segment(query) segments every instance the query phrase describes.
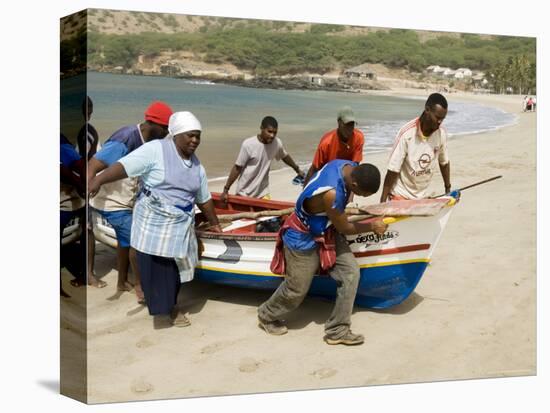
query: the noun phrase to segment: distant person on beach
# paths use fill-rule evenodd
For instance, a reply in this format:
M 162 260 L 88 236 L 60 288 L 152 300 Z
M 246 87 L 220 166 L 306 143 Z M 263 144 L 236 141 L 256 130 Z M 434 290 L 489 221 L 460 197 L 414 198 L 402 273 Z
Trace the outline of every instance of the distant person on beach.
M 338 111 L 337 118 L 337 128 L 326 133 L 322 137 L 316 151 L 310 168 L 306 176 L 304 184 L 307 184 L 313 175 L 329 162 L 336 159 L 350 160 L 356 162 L 361 162 L 364 143 L 364 134 L 358 129 L 356 129 L 356 118 L 352 108 L 345 106 Z
M 528 112 L 534 111 L 534 109 L 533 98 L 529 96 L 526 103 L 526 111 L 530 111 Z
M 67 268 L 75 278 L 70 284 L 78 286 L 86 283 L 85 262 L 85 236 L 83 230 L 79 241 L 74 242 L 69 245 L 63 246 L 63 237 L 64 229 L 73 218 L 78 218 L 83 222 L 85 214 L 85 204 L 84 200 L 85 196 L 85 165 L 81 157 L 68 139 L 62 133 L 60 136 L 60 228 L 61 254 L 60 258 L 61 266 Z M 91 285 L 98 286 L 98 279 L 92 278 L 88 280 Z M 69 297 L 61 285 L 60 290 L 61 295 L 65 297 Z
M 525 95 L 524 99 L 523 97 L 522 108 L 524 112 L 527 112 L 527 101 L 529 100 L 529 96 L 527 95 Z
M 94 196 L 102 185 L 129 177 L 140 177 L 143 186 L 135 205 L 132 220 L 131 245 L 136 251 L 138 268 L 149 314 L 163 318 L 170 317 L 173 325 L 186 327 L 190 322 L 177 306 L 177 297 L 182 283 L 192 280 L 198 259 L 198 247 L 194 227 L 194 210 L 196 204 L 211 225 L 209 231 L 222 232 L 207 184 L 207 177 L 203 166 L 194 154 L 200 143 L 202 127 L 198 119 L 191 112 L 177 112 L 169 117 L 168 128 L 170 135 L 165 139 L 148 142 L 110 165 L 105 171 L 90 180 L 88 189 L 90 196 Z
M 345 213 L 345 207 L 351 194 L 367 197 L 377 192 L 380 185 L 380 174 L 378 169 L 370 164 L 360 164 L 345 160 L 334 160 L 325 165 L 323 169 L 316 173 L 297 199 L 295 210 L 285 221 L 277 236 L 276 249 L 271 265 L 271 271 L 277 274 L 285 274 L 285 278 L 273 295 L 258 308 L 259 326 L 269 334 L 280 335 L 287 333 L 287 328 L 280 318 L 299 306 L 307 294 L 314 275 L 321 270 L 327 272 L 336 282 L 336 300 L 331 314 L 325 324 L 325 343 L 332 344 L 356 345 L 364 342 L 364 335 L 352 333 L 350 328 L 352 311 L 360 276 L 360 269 L 345 237 L 349 235 L 372 231 L 381 236 L 388 228 L 381 218 L 376 218 L 367 223 L 350 223 Z
M 281 160 L 295 171 L 299 177 L 304 177 L 304 174 L 296 164 L 292 158 L 286 151 L 281 140 L 276 136 L 278 131 L 278 123 L 276 119 L 270 116 L 263 117 L 260 127 L 260 133 L 255 136 L 245 139 L 242 144 L 236 161 L 229 174 L 221 196 L 222 202 L 227 202 L 229 190 L 234 181 L 238 178 L 236 193 L 237 195 L 257 198 L 270 199 L 269 186 L 269 172 L 271 164 L 273 160 Z
M 437 161 L 443 178 L 445 193 L 449 192 L 451 188 L 450 177 L 450 163 L 447 150 L 447 132 L 440 126 L 447 114 L 448 103 L 444 96 L 438 93 L 433 93 L 427 99 L 423 113 L 403 126 L 398 133 L 390 157 L 380 201 L 407 199 L 418 199 L 427 197 L 427 189 L 432 179 Z
M 104 186 L 94 199 L 90 200 L 90 205 L 103 216 L 114 229 L 118 240 L 117 253 L 118 274 L 117 291 L 129 291 L 134 288 L 139 302 L 144 304 L 144 299 L 139 280 L 139 274 L 136 264 L 134 251 L 130 251 L 130 239 L 132 219 L 132 211 L 138 191 L 138 183 L 137 178 L 128 178 Z M 169 118 L 173 113 L 171 108 L 164 102 L 157 101 L 150 104 L 144 115 L 144 121 L 136 125 L 126 126 L 118 130 L 106 141 L 101 149 L 89 160 L 87 177 L 89 185 L 96 175 L 122 158 L 140 147 L 146 142 L 156 139 L 161 139 L 165 137 L 168 131 L 167 127 Z M 133 286 L 128 280 L 128 271 L 130 263 L 135 277 L 135 283 Z M 93 276 L 93 265 L 89 270 Z

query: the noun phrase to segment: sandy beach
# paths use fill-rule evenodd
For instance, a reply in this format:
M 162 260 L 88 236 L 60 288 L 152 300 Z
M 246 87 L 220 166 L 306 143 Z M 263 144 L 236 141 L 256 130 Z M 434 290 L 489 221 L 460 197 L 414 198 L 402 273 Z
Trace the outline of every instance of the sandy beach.
M 287 317 L 289 333 L 279 337 L 269 336 L 257 327 L 256 308 L 270 296 L 270 292 L 233 288 L 194 281 L 183 286 L 179 299 L 180 306 L 188 311 L 192 326 L 184 328 L 159 328 L 131 293 L 116 294 L 115 250 L 98 245 L 96 259 L 96 273 L 109 284 L 105 289 L 76 289 L 69 284 L 70 275 L 63 270 L 63 286 L 74 299 L 62 299 L 62 334 L 68 347 L 79 338 L 74 315 L 76 311 L 75 301 L 87 293 L 88 335 L 88 402 L 93 403 L 358 386 L 494 377 L 536 375 L 536 113 L 521 113 L 521 96 L 474 95 L 453 93 L 447 95 L 450 107 L 456 101 L 471 101 L 497 107 L 518 116 L 517 124 L 494 131 L 452 138 L 449 142 L 452 188 L 458 188 L 497 175 L 503 175 L 502 179 L 463 192 L 461 201 L 451 218 L 426 272 L 412 296 L 399 306 L 381 312 L 356 308 L 352 317 L 352 329 L 366 336 L 365 344 L 357 347 L 329 346 L 323 342 L 323 325 L 332 308 L 332 302 L 308 297 L 300 308 Z M 290 184 L 294 172 L 288 169 L 270 174 L 273 199 L 294 200 L 301 188 Z M 363 161 L 375 164 L 385 174 L 388 152 L 367 156 Z M 399 89 L 383 93 L 399 95 L 423 95 L 424 91 Z M 443 193 L 442 179 L 438 174 L 432 182 L 433 194 Z M 375 204 L 380 198 L 380 193 L 358 200 L 358 204 Z M 224 183 L 219 181 L 210 186 L 210 191 L 219 191 Z

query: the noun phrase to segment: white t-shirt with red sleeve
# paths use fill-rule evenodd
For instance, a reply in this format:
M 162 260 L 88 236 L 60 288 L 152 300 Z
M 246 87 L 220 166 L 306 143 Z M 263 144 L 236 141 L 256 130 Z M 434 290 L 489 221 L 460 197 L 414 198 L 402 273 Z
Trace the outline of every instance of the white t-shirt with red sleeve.
M 390 193 L 408 199 L 426 198 L 428 188 L 438 163 L 445 166 L 449 161 L 447 147 L 447 132 L 441 127 L 428 137 L 424 137 L 421 131 L 419 118 L 415 118 L 402 127 L 397 135 L 387 169 L 400 174 Z

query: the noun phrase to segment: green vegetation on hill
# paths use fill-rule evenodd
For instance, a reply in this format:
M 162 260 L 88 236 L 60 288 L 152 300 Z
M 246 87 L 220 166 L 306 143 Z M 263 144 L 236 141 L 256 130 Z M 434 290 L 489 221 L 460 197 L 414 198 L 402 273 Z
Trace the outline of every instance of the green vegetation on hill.
M 74 74 L 84 72 L 86 69 L 86 64 L 87 54 L 86 41 L 87 35 L 85 26 L 81 27 L 75 35 L 68 39 L 61 41 L 60 46 L 60 71 L 65 74 Z
M 459 37 L 440 36 L 422 43 L 414 30 L 394 29 L 387 31 L 377 31 L 362 35 L 345 35 L 341 33 L 345 26 L 314 24 L 304 33 L 267 30 L 264 24 L 251 22 L 224 28 L 204 25 L 199 32 L 170 34 L 164 33 L 146 33 L 122 35 L 111 35 L 94 32 L 89 33 L 89 64 L 130 67 L 136 63 L 139 55 L 155 56 L 162 51 L 189 51 L 202 55 L 207 63 L 231 63 L 242 70 L 249 70 L 258 75 L 277 75 L 310 72 L 324 73 L 331 70 L 345 68 L 365 63 L 380 63 L 393 68 L 404 68 L 418 73 L 430 65 L 448 66 L 452 68 L 466 67 L 491 73 L 496 83 L 509 83 L 514 76 L 503 77 L 504 68 L 514 69 L 510 66 L 514 59 L 522 62 L 523 86 L 535 83 L 535 38 L 496 36 L 489 38 L 471 34 L 464 34 Z M 170 20 L 165 24 L 174 24 Z

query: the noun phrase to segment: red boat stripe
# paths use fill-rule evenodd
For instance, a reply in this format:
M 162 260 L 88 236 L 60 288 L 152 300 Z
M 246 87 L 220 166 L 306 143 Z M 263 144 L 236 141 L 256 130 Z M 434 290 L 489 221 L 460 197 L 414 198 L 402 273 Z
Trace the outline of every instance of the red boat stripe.
M 394 254 L 399 253 L 416 251 L 429 249 L 431 245 L 429 244 L 418 244 L 416 245 L 412 245 L 401 247 L 388 249 L 384 249 L 354 253 L 354 256 L 358 258 L 373 256 Z

